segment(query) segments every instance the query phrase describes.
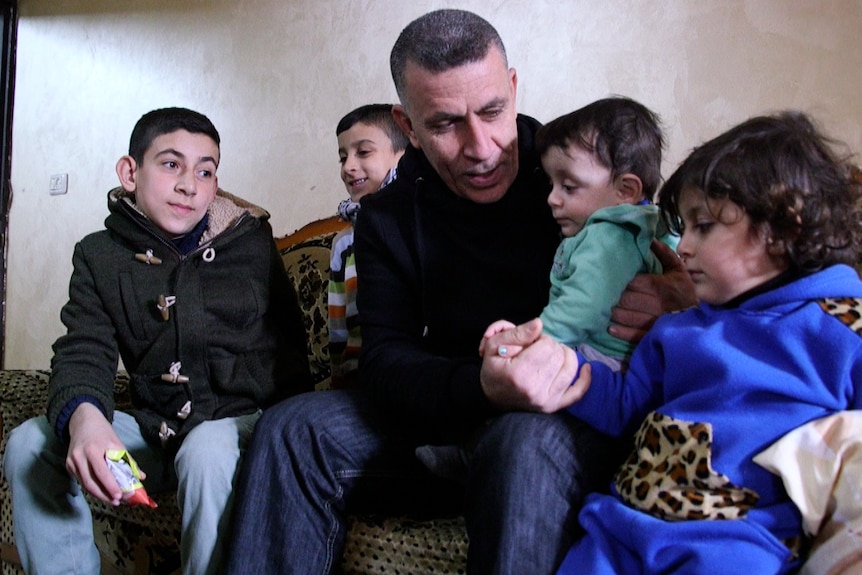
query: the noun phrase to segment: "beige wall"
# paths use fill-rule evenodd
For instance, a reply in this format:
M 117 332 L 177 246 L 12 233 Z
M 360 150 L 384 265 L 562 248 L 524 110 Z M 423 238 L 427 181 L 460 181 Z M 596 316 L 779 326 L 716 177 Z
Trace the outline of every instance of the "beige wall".
M 791 106 L 809 111 L 855 151 L 862 149 L 862 105 L 859 76 L 862 65 L 862 4 L 857 0 L 670 0 L 659 2 L 624 0 L 471 0 L 462 2 L 382 0 L 187 0 L 183 4 L 144 0 L 19 0 L 18 59 L 12 159 L 13 204 L 10 218 L 6 361 L 8 368 L 47 368 L 52 341 L 63 332 L 58 313 L 66 298 L 74 241 L 103 225 L 107 189 L 115 185 L 114 163 L 126 150 L 132 125 L 142 113 L 159 106 L 178 105 L 199 109 L 213 120 L 223 137 L 220 185 L 270 209 L 275 232 L 285 235 L 310 220 L 330 215 L 345 194 L 338 177 L 334 128 L 340 116 L 357 105 L 396 98 L 388 72 L 388 53 L 401 27 L 426 10 L 455 5 L 475 11 L 489 19 L 501 33 L 519 77 L 518 109 L 545 121 L 608 94 L 628 94 L 656 110 L 664 119 L 669 142 L 666 176 L 692 146 L 751 115 Z M 49 177 L 58 173 L 69 173 L 68 195 L 48 196 Z

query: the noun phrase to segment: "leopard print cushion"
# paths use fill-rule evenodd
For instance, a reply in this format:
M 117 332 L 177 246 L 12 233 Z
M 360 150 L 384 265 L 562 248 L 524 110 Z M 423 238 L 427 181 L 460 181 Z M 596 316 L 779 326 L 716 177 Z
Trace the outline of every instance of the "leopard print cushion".
M 858 298 L 828 298 L 817 301 L 825 312 L 835 317 L 859 335 L 862 336 L 862 301 Z
M 734 519 L 742 517 L 755 505 L 760 497 L 754 491 L 734 485 L 727 477 L 714 471 L 711 464 L 712 426 L 707 423 L 692 423 L 674 419 L 653 411 L 645 419 L 635 437 L 635 449 L 617 473 L 614 480 L 616 489 L 624 501 L 633 507 L 665 520 Z

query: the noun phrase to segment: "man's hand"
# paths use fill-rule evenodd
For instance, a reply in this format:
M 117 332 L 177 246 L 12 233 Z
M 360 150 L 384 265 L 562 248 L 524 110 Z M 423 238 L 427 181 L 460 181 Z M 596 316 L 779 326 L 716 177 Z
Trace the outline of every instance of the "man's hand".
M 493 334 L 485 340 L 483 364 L 480 377 L 483 390 L 493 405 L 501 409 L 552 413 L 568 406 L 580 399 L 589 387 L 590 379 L 589 365 L 585 365 L 577 379 L 578 365 L 577 357 L 573 350 L 542 334 L 542 323 L 538 318 L 524 324 Z M 514 354 L 499 355 L 500 346 L 518 351 Z
M 101 501 L 117 506 L 121 502 L 122 492 L 116 480 L 106 464 L 105 454 L 108 449 L 125 449 L 109 422 L 97 407 L 89 403 L 83 403 L 75 409 L 69 422 L 70 442 L 66 460 L 66 467 L 69 473 L 78 480 L 84 490 Z
M 697 301 L 695 296 L 694 285 L 681 260 L 671 248 L 658 240 L 654 240 L 651 247 L 661 263 L 665 272 L 661 275 L 639 274 L 631 281 L 622 295 L 618 304 L 612 309 L 611 318 L 614 323 L 609 329 L 610 334 L 633 343 L 640 341 L 659 316 L 665 313 L 685 309 L 696 305 Z

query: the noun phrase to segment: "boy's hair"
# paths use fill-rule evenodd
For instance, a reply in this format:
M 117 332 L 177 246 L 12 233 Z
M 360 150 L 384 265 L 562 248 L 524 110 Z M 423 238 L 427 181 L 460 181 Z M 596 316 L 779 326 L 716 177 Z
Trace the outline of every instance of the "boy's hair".
M 171 107 L 171 108 L 156 109 L 145 114 L 138 120 L 132 132 L 129 145 L 129 154 L 138 164 L 142 163 L 147 150 L 155 138 L 180 130 L 184 130 L 193 134 L 203 134 L 210 137 L 219 147 L 220 143 L 220 136 L 214 125 L 205 115 L 186 108 Z
M 774 115 L 754 117 L 696 148 L 672 175 L 661 190 L 659 202 L 665 222 L 676 231 L 681 231 L 680 196 L 686 189 L 696 189 L 703 192 L 713 213 L 718 215 L 722 203 L 729 200 L 743 208 L 754 226 L 768 225 L 772 249 L 785 251 L 790 268 L 807 272 L 816 271 L 836 263 L 859 264 L 862 241 L 859 210 L 862 205 L 862 182 L 856 169 L 845 157 L 839 157 L 835 150 L 836 142 L 822 134 L 806 115 L 797 111 L 786 111 Z
M 597 101 L 553 120 L 539 129 L 536 135 L 536 150 L 541 156 L 551 147 L 566 148 L 571 145 L 575 145 L 594 155 L 600 164 L 609 170 L 613 179 L 630 172 L 642 180 L 644 197 L 652 199 L 661 181 L 661 160 L 664 143 L 659 117 L 645 106 L 631 99 L 623 97 L 612 97 Z
M 437 73 L 484 59 L 487 55 L 492 45 L 497 47 L 505 60 L 506 52 L 502 40 L 494 27 L 484 19 L 477 15 L 468 11 L 453 9 L 442 9 L 427 13 L 408 24 L 400 34 L 394 45 L 390 55 L 390 69 L 397 92 L 402 104 L 407 105 L 404 97 L 405 73 L 408 62 L 412 62 L 428 71 Z
M 409 144 L 409 140 L 396 123 L 392 115 L 392 104 L 370 104 L 356 108 L 341 118 L 336 128 L 336 136 L 353 127 L 356 123 L 361 123 L 374 126 L 382 130 L 388 137 L 395 152 L 399 152 L 405 150 Z

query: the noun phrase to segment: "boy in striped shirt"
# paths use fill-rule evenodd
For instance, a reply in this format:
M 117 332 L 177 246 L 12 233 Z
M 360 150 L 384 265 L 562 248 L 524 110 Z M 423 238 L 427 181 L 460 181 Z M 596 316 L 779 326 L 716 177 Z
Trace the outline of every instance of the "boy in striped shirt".
M 341 176 L 350 197 L 339 204 L 338 215 L 352 225 L 337 234 L 332 243 L 331 266 L 328 298 L 329 320 L 329 349 L 332 371 L 332 388 L 351 387 L 355 382 L 361 344 L 358 312 L 356 306 L 357 281 L 353 247 L 354 225 L 360 210 L 359 200 L 367 194 L 374 193 L 395 179 L 397 164 L 409 142 L 391 116 L 392 104 L 369 104 L 351 111 L 340 120 L 336 129 Z

